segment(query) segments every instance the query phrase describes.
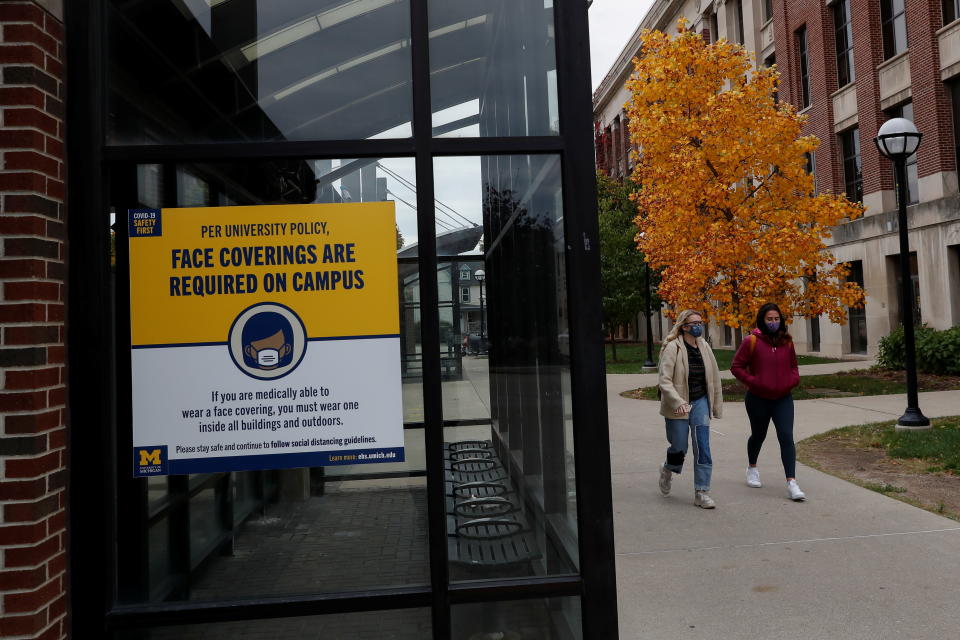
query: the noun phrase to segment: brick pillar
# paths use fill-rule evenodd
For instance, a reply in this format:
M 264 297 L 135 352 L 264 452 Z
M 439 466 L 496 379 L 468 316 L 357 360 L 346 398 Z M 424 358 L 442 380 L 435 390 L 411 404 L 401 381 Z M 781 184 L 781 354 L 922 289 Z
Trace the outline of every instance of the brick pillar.
M 939 41 L 935 31 L 943 26 L 941 14 L 942 9 L 940 0 L 914 0 L 906 2 L 908 36 L 910 48 L 910 68 L 914 114 L 918 130 L 925 134 L 917 153 L 918 174 L 921 178 L 939 172 L 955 170 L 952 116 L 950 105 L 945 86 L 940 77 Z
M 810 80 L 810 104 L 804 113 L 809 117 L 802 131 L 803 135 L 814 135 L 822 142 L 816 152 L 816 177 L 818 190 L 824 192 L 843 193 L 845 188 L 837 136 L 834 132 L 834 120 L 832 94 L 837 90 L 836 53 L 831 9 L 823 4 L 822 0 L 779 0 L 773 3 L 774 19 L 774 36 L 777 67 L 780 74 L 779 99 L 791 103 L 799 109 L 801 101 L 801 66 L 796 32 L 805 25 L 807 36 L 807 63 Z M 857 79 L 861 70 L 857 66 Z
M 0 195 L 0 335 L 0 526 L 0 638 L 58 639 L 66 637 L 66 457 L 64 313 L 65 285 L 63 43 L 63 23 L 33 2 L 0 1 Z
M 851 9 L 854 37 L 854 50 L 857 90 L 857 104 L 859 125 L 864 196 L 879 191 L 893 189 L 893 173 L 889 160 L 882 156 L 873 141 L 880 126 L 886 119 L 880 107 L 880 92 L 878 67 L 884 60 L 880 8 L 879 3 L 872 0 L 852 0 Z M 880 211 L 871 211 L 867 213 L 877 213 Z

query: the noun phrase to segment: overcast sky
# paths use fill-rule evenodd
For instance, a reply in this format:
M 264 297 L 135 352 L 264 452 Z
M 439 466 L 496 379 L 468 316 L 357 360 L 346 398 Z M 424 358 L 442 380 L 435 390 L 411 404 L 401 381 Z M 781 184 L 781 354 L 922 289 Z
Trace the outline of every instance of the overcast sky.
M 602 80 L 653 2 L 653 0 L 594 0 L 589 11 L 591 55 L 592 85 L 594 90 Z

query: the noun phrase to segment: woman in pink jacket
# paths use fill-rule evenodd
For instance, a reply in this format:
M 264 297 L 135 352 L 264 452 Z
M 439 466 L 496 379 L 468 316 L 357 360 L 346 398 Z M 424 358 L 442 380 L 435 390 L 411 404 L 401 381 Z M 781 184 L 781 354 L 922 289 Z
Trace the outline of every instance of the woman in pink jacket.
M 762 487 L 757 466 L 758 457 L 772 418 L 778 439 L 790 500 L 805 501 L 805 495 L 796 482 L 796 450 L 793 438 L 794 406 L 791 390 L 799 384 L 799 372 L 793 340 L 786 329 L 783 314 L 775 303 L 767 303 L 760 308 L 756 318 L 756 328 L 742 341 L 731 366 L 732 374 L 747 386 L 745 405 L 752 431 L 747 444 L 748 457 L 747 484 L 752 487 Z

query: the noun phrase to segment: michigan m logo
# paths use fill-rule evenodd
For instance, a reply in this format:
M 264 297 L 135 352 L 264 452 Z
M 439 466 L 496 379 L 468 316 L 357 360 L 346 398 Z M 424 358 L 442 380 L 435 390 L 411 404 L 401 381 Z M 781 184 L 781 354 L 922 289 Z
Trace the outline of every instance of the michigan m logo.
M 154 465 L 158 466 L 162 464 L 161 453 L 161 449 L 155 449 L 151 450 L 143 449 L 139 449 L 139 466 L 149 466 Z

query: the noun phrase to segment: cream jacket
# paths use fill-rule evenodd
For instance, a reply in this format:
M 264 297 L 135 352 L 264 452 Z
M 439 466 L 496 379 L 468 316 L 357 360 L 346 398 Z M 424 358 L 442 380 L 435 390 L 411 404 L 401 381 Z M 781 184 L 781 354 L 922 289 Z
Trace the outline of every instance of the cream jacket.
M 688 386 L 689 366 L 687 351 L 683 344 L 683 338 L 679 337 L 666 345 L 661 351 L 658 368 L 659 374 L 658 386 L 661 392 L 661 402 L 660 415 L 669 418 L 679 418 L 676 411 L 681 405 L 689 403 L 689 390 Z M 723 401 L 721 380 L 718 366 L 710 345 L 701 337 L 696 340 L 704 362 L 707 387 L 707 391 L 712 417 L 721 419 Z

